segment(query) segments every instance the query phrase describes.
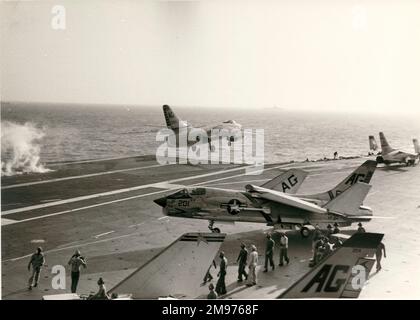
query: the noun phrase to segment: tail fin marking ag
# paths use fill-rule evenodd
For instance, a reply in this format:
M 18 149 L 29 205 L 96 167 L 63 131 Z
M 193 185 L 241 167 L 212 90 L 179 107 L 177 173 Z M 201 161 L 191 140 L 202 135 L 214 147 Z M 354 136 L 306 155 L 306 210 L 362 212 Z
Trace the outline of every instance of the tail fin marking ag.
M 310 199 L 315 199 L 323 201 L 329 201 L 333 199 L 345 191 L 353 185 L 359 182 L 370 183 L 372 177 L 376 169 L 377 162 L 373 160 L 367 160 L 361 165 L 357 168 L 349 175 L 336 186 L 332 189 L 326 192 L 307 196 L 308 195 L 302 195 L 302 197 Z
M 283 292 L 278 298 L 357 298 L 363 287 L 375 262 L 373 256 L 384 235 L 377 233 L 355 233 L 339 248 L 326 257 L 290 287 Z
M 262 187 L 291 194 L 295 194 L 305 179 L 307 177 L 308 173 L 302 170 L 298 169 L 291 169 L 287 171 L 267 182 L 260 186 Z

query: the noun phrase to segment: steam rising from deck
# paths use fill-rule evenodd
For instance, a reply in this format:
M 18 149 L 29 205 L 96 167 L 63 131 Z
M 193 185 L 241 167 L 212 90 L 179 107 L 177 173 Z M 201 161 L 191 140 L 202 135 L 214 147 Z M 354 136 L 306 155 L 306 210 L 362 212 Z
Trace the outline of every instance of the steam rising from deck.
M 31 123 L 20 124 L 7 121 L 1 121 L 1 176 L 8 176 L 32 172 L 41 173 L 51 171 L 43 166 L 40 162 L 40 143 L 45 134 L 44 130 L 37 128 Z

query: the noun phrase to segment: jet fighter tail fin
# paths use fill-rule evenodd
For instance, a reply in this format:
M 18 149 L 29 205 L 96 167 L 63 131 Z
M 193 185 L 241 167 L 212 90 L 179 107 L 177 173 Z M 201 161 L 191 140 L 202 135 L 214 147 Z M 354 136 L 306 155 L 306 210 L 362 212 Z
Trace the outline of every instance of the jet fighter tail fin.
M 271 180 L 260 186 L 262 187 L 291 194 L 295 194 L 305 179 L 307 177 L 308 173 L 302 170 L 298 169 L 291 169 L 277 176 Z
M 328 192 L 331 199 L 337 196 L 342 193 L 357 182 L 363 182 L 369 184 L 377 166 L 377 162 L 373 160 L 367 160 L 357 168 L 349 175 L 344 179 L 336 186 Z
M 414 140 L 413 138 L 413 141 L 415 153 L 420 154 L 420 146 L 418 141 L 419 140 L 415 138 Z
M 357 182 L 345 191 L 327 203 L 324 207 L 333 213 L 343 214 L 347 216 L 360 215 L 359 208 L 362 204 L 368 193 L 371 187 L 371 185 L 365 183 Z
M 369 138 L 369 146 L 371 151 L 376 151 L 378 148 L 378 146 L 374 136 L 372 135 L 370 135 Z
M 300 279 L 282 293 L 278 298 L 357 298 L 363 287 L 375 262 L 373 255 L 381 242 L 384 235 L 377 233 L 356 233 L 343 243 L 343 246 L 337 249 L 309 271 Z
M 131 294 L 134 299 L 149 299 L 167 296 L 182 296 L 191 298 L 200 294 L 200 284 L 210 266 L 224 241 L 226 234 L 218 233 L 188 233 L 183 235 L 145 264 L 140 267 L 109 291 L 112 293 Z
M 329 201 L 335 198 L 355 184 L 359 182 L 370 183 L 372 177 L 376 169 L 377 163 L 375 160 L 367 160 L 357 168 L 349 175 L 337 185 L 335 187 L 328 191 L 316 194 L 308 195 L 300 195 L 304 198 L 311 199 L 316 199 L 324 201 Z
M 388 143 L 383 132 L 379 132 L 381 146 L 382 152 L 383 155 L 387 154 L 395 150 L 388 144 Z
M 186 127 L 189 125 L 184 121 L 178 118 L 176 115 L 168 105 L 163 105 L 163 111 L 167 127 L 170 129 L 175 130 Z

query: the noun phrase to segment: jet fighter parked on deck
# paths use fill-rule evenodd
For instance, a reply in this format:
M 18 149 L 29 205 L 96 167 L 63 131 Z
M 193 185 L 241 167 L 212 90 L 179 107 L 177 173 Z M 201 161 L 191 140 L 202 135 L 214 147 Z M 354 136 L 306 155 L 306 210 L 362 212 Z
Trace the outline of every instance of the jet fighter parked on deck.
M 262 223 L 283 229 L 296 227 L 300 228 L 302 236 L 307 237 L 309 233 L 308 226 L 320 225 L 321 227 L 336 223 L 340 226 L 348 226 L 355 222 L 363 222 L 370 221 L 372 216 L 372 210 L 362 205 L 371 187 L 369 183 L 376 166 L 376 161 L 368 160 L 336 187 L 327 192 L 313 195 L 294 195 L 283 192 L 281 183 L 274 186 L 269 182 L 260 186 L 248 185 L 244 191 L 205 187 L 188 187 L 162 198 L 153 201 L 161 206 L 166 215 L 178 217 L 201 219 L 209 220 L 209 229 L 214 232 L 220 232 L 219 228 L 214 228 L 214 221 L 229 222 L 251 222 Z M 283 178 L 275 177 L 280 181 L 285 182 L 286 174 Z
M 376 161 L 379 163 L 384 163 L 385 165 L 389 165 L 395 163 L 399 163 L 406 164 L 407 166 L 416 164 L 416 160 L 419 160 L 420 154 L 420 149 L 419 144 L 417 139 L 413 139 L 415 153 L 412 153 L 392 148 L 388 143 L 383 132 L 379 133 L 381 148 L 381 153 L 377 155 Z M 370 149 L 375 151 L 377 148 L 377 144 L 375 140 L 374 136 L 369 136 Z

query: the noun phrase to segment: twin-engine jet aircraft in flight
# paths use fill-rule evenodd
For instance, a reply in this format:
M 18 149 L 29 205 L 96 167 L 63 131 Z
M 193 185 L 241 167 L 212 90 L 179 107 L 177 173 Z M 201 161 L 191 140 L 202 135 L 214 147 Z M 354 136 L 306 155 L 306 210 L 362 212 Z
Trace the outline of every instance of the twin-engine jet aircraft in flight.
M 213 232 L 220 232 L 219 228 L 214 228 L 214 222 L 248 222 L 265 223 L 276 228 L 284 229 L 298 227 L 303 237 L 307 237 L 309 233 L 309 226 L 318 224 L 321 228 L 336 222 L 339 226 L 348 226 L 355 222 L 361 222 L 370 221 L 372 216 L 372 210 L 362 205 L 371 187 L 369 183 L 376 168 L 376 161 L 368 160 L 334 188 L 324 193 L 309 195 L 294 195 L 306 176 L 302 170 L 292 169 L 260 186 L 247 185 L 244 191 L 205 187 L 188 187 L 168 196 L 153 201 L 161 206 L 165 214 L 170 216 L 187 218 L 204 219 L 209 220 L 209 229 Z
M 382 131 L 379 133 L 381 148 L 381 154 L 377 156 L 376 161 L 379 163 L 384 163 L 385 165 L 389 165 L 395 163 L 402 163 L 407 165 L 415 165 L 420 156 L 420 147 L 417 139 L 413 139 L 415 153 L 406 152 L 396 149 L 391 148 L 386 139 Z M 378 147 L 376 142 L 374 136 L 369 136 L 369 144 L 371 150 L 376 151 Z
M 238 123 L 234 120 L 227 120 L 220 124 L 215 126 L 205 127 L 194 127 L 186 121 L 182 120 L 178 117 L 168 105 L 163 105 L 163 111 L 167 127 L 167 128 L 172 130 L 175 134 L 173 141 L 177 141 L 175 145 L 179 146 L 180 133 L 184 130 L 183 134 L 188 138 L 187 145 L 185 146 L 190 146 L 200 142 L 201 141 L 201 137 L 200 133 L 205 132 L 207 136 L 207 140 L 210 150 L 213 151 L 214 149 L 211 144 L 212 133 L 216 133 L 218 138 L 223 138 L 227 139 L 229 145 L 237 139 L 242 136 L 242 125 Z M 195 138 L 191 140 L 191 134 Z

